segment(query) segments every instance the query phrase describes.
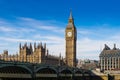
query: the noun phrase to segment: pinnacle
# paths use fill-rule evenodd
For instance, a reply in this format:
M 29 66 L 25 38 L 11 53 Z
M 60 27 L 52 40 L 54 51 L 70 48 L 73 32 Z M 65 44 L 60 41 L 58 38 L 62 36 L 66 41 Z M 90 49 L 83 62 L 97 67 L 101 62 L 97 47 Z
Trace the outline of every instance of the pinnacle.
M 69 19 L 73 19 L 72 12 L 72 11 L 71 9 Z

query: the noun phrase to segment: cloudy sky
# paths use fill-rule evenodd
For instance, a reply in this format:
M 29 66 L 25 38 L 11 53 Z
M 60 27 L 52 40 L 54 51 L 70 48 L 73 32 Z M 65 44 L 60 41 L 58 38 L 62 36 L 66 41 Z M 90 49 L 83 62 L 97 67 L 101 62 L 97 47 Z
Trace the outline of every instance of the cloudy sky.
M 82 59 L 87 59 L 85 58 L 92 59 L 99 59 L 99 55 L 103 48 L 104 48 L 104 44 L 108 44 L 112 50 L 113 44 L 116 43 L 118 48 L 120 48 L 120 0 L 0 0 L 0 53 L 3 53 L 3 50 L 8 50 L 9 54 L 13 54 L 18 53 L 19 47 L 19 43 L 22 43 L 22 45 L 26 42 L 27 42 L 29 46 L 30 41 L 33 44 L 35 42 L 37 43 L 42 42 L 47 44 L 47 48 L 49 49 L 50 54 L 55 55 L 59 55 L 61 52 L 62 56 L 65 56 L 65 29 L 67 25 L 70 12 L 71 9 L 73 14 L 73 15 L 76 28 L 77 28 L 77 58 Z

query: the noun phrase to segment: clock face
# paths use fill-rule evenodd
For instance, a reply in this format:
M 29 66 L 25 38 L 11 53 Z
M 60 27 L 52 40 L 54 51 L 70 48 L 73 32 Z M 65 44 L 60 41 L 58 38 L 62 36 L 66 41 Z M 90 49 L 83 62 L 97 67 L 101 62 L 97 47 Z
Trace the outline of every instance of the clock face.
M 70 38 L 72 36 L 72 32 L 68 32 L 67 34 Z

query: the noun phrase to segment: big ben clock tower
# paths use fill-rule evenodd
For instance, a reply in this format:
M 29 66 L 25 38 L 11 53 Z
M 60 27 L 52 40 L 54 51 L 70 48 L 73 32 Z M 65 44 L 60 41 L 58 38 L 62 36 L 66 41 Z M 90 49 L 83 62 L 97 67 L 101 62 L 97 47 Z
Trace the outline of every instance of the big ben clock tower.
M 66 64 L 71 67 L 76 67 L 76 47 L 77 33 L 76 28 L 74 24 L 74 20 L 72 16 L 72 12 L 70 12 L 70 16 L 69 19 L 68 24 L 65 31 L 66 45 Z

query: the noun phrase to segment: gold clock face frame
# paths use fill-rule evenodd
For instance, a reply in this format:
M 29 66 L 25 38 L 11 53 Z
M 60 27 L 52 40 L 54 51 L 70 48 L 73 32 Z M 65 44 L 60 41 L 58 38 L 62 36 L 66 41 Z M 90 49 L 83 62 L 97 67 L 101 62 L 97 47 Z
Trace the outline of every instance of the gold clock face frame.
M 72 32 L 67 32 L 68 37 L 71 37 L 72 36 Z

